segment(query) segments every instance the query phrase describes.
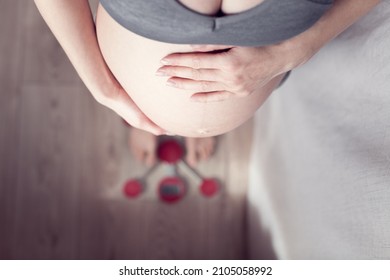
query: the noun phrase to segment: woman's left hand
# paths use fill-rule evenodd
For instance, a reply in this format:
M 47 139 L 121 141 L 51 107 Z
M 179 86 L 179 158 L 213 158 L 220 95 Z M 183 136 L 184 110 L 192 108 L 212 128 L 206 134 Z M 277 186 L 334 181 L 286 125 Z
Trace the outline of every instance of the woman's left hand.
M 284 73 L 292 69 L 306 61 L 310 56 L 301 49 L 285 42 L 277 45 L 258 47 L 242 47 L 211 45 L 192 45 L 194 52 L 190 53 L 175 53 L 164 57 L 161 61 L 164 66 L 158 69 L 156 74 L 162 76 L 170 76 L 167 82 L 167 85 L 182 89 L 191 90 L 195 92 L 191 97 L 192 101 L 203 102 L 212 102 L 224 100 L 233 97 L 244 97 L 253 93 L 257 88 L 261 87 L 277 75 Z

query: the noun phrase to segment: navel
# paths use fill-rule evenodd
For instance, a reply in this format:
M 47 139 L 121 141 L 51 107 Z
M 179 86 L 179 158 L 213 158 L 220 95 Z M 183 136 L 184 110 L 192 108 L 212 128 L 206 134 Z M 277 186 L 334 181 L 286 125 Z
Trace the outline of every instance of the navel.
M 203 135 L 210 134 L 211 130 L 209 129 L 198 129 L 197 132 L 198 134 Z

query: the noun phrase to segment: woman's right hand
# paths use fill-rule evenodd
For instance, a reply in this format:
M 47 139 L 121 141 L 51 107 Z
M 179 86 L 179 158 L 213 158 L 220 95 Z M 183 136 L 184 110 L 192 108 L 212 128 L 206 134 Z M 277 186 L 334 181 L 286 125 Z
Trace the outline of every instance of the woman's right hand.
M 114 111 L 132 126 L 152 133 L 158 135 L 165 132 L 155 124 L 144 114 L 141 111 L 111 73 L 102 56 L 97 40 L 95 26 L 89 4 L 87 0 L 34 0 L 44 19 L 56 37 L 71 61 L 83 82 L 98 102 Z
M 104 90 L 99 93 L 93 93 L 94 98 L 101 104 L 107 107 L 117 113 L 121 117 L 130 125 L 133 127 L 144 130 L 151 133 L 155 135 L 159 135 L 167 133 L 165 131 L 150 120 L 138 107 L 119 83 L 115 81 L 109 86 Z

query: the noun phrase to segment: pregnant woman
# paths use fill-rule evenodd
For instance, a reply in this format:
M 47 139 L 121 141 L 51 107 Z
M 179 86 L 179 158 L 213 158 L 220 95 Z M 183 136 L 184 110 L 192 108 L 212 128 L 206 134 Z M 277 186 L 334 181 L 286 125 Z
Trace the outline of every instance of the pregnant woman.
M 213 139 L 209 137 L 230 131 L 248 120 L 282 81 L 287 72 L 307 61 L 324 45 L 372 8 L 379 0 L 317 0 L 313 1 L 303 0 L 284 1 L 280 0 L 212 0 L 208 1 L 184 0 L 127 0 L 100 1 L 95 27 L 87 0 L 35 0 L 39 10 L 57 38 L 80 76 L 97 101 L 113 110 L 127 121 L 131 126 L 156 134 L 171 133 L 187 137 L 187 160 L 193 165 L 201 158 L 207 158 L 213 150 Z M 151 165 L 154 160 L 155 136 L 132 129 L 131 146 L 138 158 Z

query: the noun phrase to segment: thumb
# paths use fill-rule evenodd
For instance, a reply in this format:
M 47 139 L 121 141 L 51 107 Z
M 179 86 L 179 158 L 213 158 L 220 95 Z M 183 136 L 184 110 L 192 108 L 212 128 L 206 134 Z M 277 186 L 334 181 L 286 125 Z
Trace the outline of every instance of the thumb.
M 200 52 L 210 52 L 214 51 L 230 49 L 234 47 L 235 46 L 227 45 L 190 45 L 193 50 L 193 51 Z

